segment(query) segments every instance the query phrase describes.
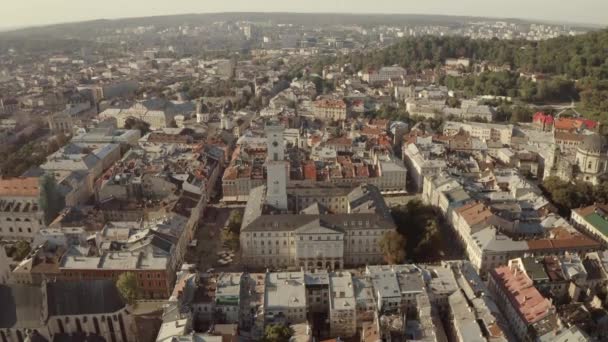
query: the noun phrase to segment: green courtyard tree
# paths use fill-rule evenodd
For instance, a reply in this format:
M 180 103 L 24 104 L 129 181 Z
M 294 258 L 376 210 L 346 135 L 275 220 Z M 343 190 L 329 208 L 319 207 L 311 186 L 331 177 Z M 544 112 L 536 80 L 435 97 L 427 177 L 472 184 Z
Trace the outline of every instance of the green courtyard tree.
M 240 229 L 242 222 L 243 216 L 241 211 L 237 209 L 235 209 L 230 212 L 230 215 L 228 221 L 228 225 L 231 231 L 237 233 L 241 230 Z
M 116 282 L 116 286 L 119 292 L 125 301 L 130 304 L 134 303 L 136 299 L 140 298 L 140 291 L 139 287 L 135 273 L 130 272 L 126 272 L 121 274 L 118 278 Z
M 49 224 L 65 206 L 65 199 L 60 192 L 53 173 L 47 173 L 41 177 L 39 183 L 40 193 L 39 204 L 44 214 L 44 219 L 47 225 Z
M 26 256 L 27 257 L 31 250 L 30 244 L 25 241 L 19 241 L 15 244 L 14 248 L 15 252 L 13 258 L 19 261 L 24 260 Z
M 392 231 L 385 234 L 379 242 L 379 246 L 384 255 L 386 262 L 390 264 L 396 264 L 400 263 L 405 259 L 406 253 L 406 241 L 405 237 L 396 231 Z
M 293 330 L 288 326 L 280 324 L 271 324 L 265 327 L 263 342 L 288 342 L 293 334 Z

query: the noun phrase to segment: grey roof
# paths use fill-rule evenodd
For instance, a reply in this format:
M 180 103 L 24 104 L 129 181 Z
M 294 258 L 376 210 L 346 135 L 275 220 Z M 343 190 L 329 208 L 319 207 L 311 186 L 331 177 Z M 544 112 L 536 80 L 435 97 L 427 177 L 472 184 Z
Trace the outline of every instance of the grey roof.
M 49 316 L 80 315 L 86 315 L 106 313 L 113 313 L 125 307 L 125 303 L 121 297 L 114 283 L 109 280 L 95 280 L 93 281 L 67 282 L 61 282 L 47 283 L 47 299 Z
M 128 246 L 129 251 L 138 251 L 145 248 L 145 247 L 150 246 L 157 252 L 163 252 L 169 255 L 173 246 L 173 242 L 160 235 L 161 234 L 153 231 L 149 231 L 149 235 L 139 240 L 132 243 Z
M 583 342 L 592 341 L 582 330 L 575 325 L 574 325 L 569 328 L 558 331 L 552 331 L 542 336 L 538 340 L 541 342 Z
M 294 230 L 319 219 L 324 227 L 341 230 L 350 228 L 391 229 L 395 228 L 389 209 L 377 188 L 371 185 L 363 185 L 354 188 L 326 187 L 290 188 L 289 191 L 302 192 L 303 195 L 308 191 L 313 192 L 315 196 L 322 196 L 325 192 L 334 193 L 341 190 L 347 197 L 350 203 L 350 214 L 324 214 L 324 207 L 319 207 L 319 215 L 314 208 L 306 208 L 299 214 L 268 214 L 268 206 L 264 204 L 265 196 L 265 186 L 256 187 L 250 192 L 248 202 L 243 217 L 241 231 L 266 231 L 273 230 L 277 231 Z
M 256 218 L 248 225 L 242 228 L 243 231 L 276 231 L 293 230 L 315 223 L 324 227 L 341 231 L 349 229 L 365 228 L 368 229 L 395 229 L 393 221 L 371 213 L 364 213 L 362 214 L 354 213 L 352 214 L 300 215 L 289 214 L 269 215 L 263 215 Z
M 593 134 L 585 136 L 581 145 L 581 149 L 591 152 L 597 152 L 595 153 L 602 152 L 605 148 L 606 144 L 604 138 L 598 134 Z
M 42 314 L 42 292 L 39 287 L 20 285 L 0 285 L 0 329 L 7 328 L 15 328 L 22 329 L 27 328 L 32 329 L 36 329 L 42 326 L 41 320 Z
M 318 202 L 314 202 L 308 207 L 304 209 L 300 212 L 300 214 L 313 215 L 318 215 L 323 213 L 324 214 L 328 212 L 327 208 L 319 203 Z
M 549 280 L 548 276 L 543 265 L 537 260 L 531 257 L 527 257 L 522 259 L 523 264 L 526 272 L 530 278 L 534 281 L 538 281 Z
M 89 150 L 87 148 L 73 143 L 69 143 L 63 147 L 62 152 L 65 154 L 84 154 L 86 150 Z
M 306 286 L 323 285 L 328 286 L 329 284 L 329 274 L 326 272 L 322 271 L 318 271 L 314 273 L 312 273 L 308 272 L 304 274 L 304 281 L 306 285 Z

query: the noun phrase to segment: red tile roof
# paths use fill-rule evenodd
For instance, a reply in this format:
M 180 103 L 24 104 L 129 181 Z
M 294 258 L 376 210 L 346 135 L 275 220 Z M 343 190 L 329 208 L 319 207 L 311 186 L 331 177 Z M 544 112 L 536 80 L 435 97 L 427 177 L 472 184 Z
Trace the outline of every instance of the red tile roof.
M 554 123 L 554 118 L 550 114 L 546 114 L 542 112 L 538 112 L 534 114 L 533 118 L 533 122 L 537 123 L 541 123 L 551 125 Z
M 461 207 L 456 210 L 469 225 L 472 226 L 477 224 L 483 222 L 493 215 L 489 208 L 488 208 L 482 203 L 471 203 Z
M 346 105 L 344 101 L 340 100 L 332 100 L 325 99 L 321 100 L 315 101 L 314 105 L 317 107 L 329 108 L 333 108 L 346 109 Z
M 492 271 L 492 275 L 496 282 L 501 284 L 506 296 L 515 310 L 522 319 L 529 324 L 532 324 L 547 316 L 553 306 L 550 301 L 543 297 L 537 289 L 533 285 L 533 281 L 522 271 L 516 267 L 502 266 Z
M 313 180 L 313 181 L 317 179 L 317 176 L 316 167 L 313 161 L 308 161 L 304 166 L 304 178 L 308 180 Z
M 7 196 L 30 197 L 38 197 L 40 192 L 39 187 L 39 182 L 38 178 L 34 177 L 19 177 L 21 178 L 16 178 L 0 179 L 0 196 Z
M 554 128 L 557 130 L 571 130 L 583 128 L 594 129 L 597 127 L 598 123 L 597 121 L 581 118 L 557 118 L 554 123 Z

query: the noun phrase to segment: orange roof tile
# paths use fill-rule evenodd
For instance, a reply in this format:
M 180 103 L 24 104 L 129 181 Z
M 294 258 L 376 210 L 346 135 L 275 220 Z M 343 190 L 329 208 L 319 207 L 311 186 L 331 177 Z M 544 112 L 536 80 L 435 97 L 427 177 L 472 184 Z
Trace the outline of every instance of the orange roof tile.
M 483 203 L 473 203 L 466 205 L 459 208 L 457 210 L 461 215 L 464 220 L 470 225 L 472 226 L 482 222 L 486 220 L 493 215 L 490 209 L 486 207 Z
M 502 285 L 504 291 L 512 306 L 523 320 L 530 324 L 532 324 L 547 316 L 553 306 L 550 301 L 543 297 L 537 289 L 533 285 L 532 281 L 523 271 L 507 266 L 501 266 L 492 271 L 492 275 L 497 282 Z
M 19 177 L 21 178 L 16 178 L 0 179 L 0 196 L 15 196 L 32 197 L 38 197 L 40 192 L 39 187 L 39 182 L 38 178 L 34 177 Z

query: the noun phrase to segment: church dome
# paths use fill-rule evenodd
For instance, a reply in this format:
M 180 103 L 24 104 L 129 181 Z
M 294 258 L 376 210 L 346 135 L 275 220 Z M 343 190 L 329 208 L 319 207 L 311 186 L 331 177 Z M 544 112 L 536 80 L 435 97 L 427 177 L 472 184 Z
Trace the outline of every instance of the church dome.
M 583 140 L 580 146 L 581 149 L 588 152 L 599 153 L 606 151 L 606 144 L 605 140 L 601 135 L 597 134 L 592 134 L 586 136 Z

